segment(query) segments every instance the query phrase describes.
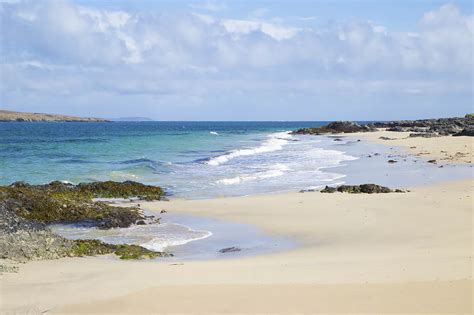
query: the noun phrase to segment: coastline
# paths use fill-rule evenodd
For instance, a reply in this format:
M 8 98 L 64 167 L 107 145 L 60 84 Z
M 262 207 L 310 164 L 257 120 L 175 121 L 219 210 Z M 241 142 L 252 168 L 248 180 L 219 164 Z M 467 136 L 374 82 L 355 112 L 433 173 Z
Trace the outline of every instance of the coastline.
M 86 313 L 97 312 L 134 313 L 276 313 L 295 312 L 303 313 L 326 312 L 393 312 L 397 313 L 430 312 L 471 313 L 472 309 L 472 179 L 422 187 L 412 187 L 410 193 L 366 195 L 306 193 L 290 193 L 202 200 L 177 200 L 143 203 L 145 209 L 159 211 L 164 208 L 171 213 L 182 213 L 254 225 L 269 234 L 288 236 L 298 241 L 300 246 L 289 251 L 236 259 L 176 262 L 167 261 L 123 262 L 109 257 L 69 258 L 57 260 L 31 262 L 21 267 L 20 274 L 2 274 L 2 311 L 8 313 L 42 312 L 55 313 Z M 437 137 L 423 140 L 438 141 L 436 146 L 444 148 Z M 391 140 L 380 140 L 385 144 L 392 144 Z M 398 133 L 389 132 L 390 137 Z

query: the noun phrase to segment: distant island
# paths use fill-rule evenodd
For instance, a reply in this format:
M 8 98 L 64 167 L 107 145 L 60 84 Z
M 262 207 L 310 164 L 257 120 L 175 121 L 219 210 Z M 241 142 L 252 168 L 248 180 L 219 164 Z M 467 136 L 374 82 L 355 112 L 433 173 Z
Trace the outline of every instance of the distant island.
M 38 122 L 42 121 L 46 122 L 50 121 L 51 122 L 55 121 L 58 122 L 108 122 L 109 120 L 104 119 L 100 118 L 88 117 L 83 117 L 63 115 L 53 114 L 37 113 L 19 112 L 3 110 L 0 110 L 0 122 L 15 122 L 13 121 L 21 122 Z

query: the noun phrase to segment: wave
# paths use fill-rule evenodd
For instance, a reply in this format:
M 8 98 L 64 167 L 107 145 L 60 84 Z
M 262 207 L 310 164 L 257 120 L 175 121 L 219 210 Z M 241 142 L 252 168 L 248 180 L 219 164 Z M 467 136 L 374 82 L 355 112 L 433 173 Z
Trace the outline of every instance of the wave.
M 261 146 L 253 148 L 241 149 L 234 150 L 227 153 L 210 159 L 205 163 L 211 166 L 218 166 L 231 160 L 232 159 L 243 156 L 247 156 L 264 153 L 276 151 L 281 150 L 286 143 L 293 137 L 287 132 L 278 132 L 268 136 L 269 139 L 263 142 Z
M 149 241 L 139 245 L 150 250 L 157 251 L 162 251 L 169 247 L 183 245 L 195 241 L 204 239 L 209 237 L 213 235 L 213 233 L 209 231 L 199 230 L 194 230 L 186 226 L 179 224 L 173 223 L 172 225 L 176 227 L 181 227 L 186 231 L 181 231 L 180 235 L 175 235 L 170 233 L 165 236 L 160 237 L 156 237 Z M 161 225 L 167 225 L 166 224 Z
M 255 180 L 259 180 L 277 177 L 284 175 L 285 172 L 291 169 L 287 166 L 279 163 L 272 166 L 270 170 L 262 172 L 258 172 L 253 174 L 244 175 L 240 175 L 235 177 L 230 178 L 226 178 L 216 181 L 217 184 L 232 185 Z
M 155 161 L 150 159 L 144 158 L 137 158 L 139 159 L 135 159 L 127 160 L 119 162 L 119 164 L 132 164 L 149 163 L 159 163 Z
M 212 131 L 208 132 L 212 135 L 214 135 L 218 136 L 219 134 L 219 133 Z

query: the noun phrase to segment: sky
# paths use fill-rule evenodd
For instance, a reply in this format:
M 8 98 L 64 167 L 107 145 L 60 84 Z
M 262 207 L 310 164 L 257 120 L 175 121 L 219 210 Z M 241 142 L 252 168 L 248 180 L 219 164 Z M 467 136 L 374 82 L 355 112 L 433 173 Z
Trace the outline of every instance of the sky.
M 383 120 L 461 116 L 474 110 L 474 38 L 473 4 L 469 1 L 423 1 L 419 0 L 379 1 L 296 0 L 292 1 L 187 1 L 63 0 L 43 1 L 0 0 L 0 109 L 111 118 L 139 116 L 160 120 Z

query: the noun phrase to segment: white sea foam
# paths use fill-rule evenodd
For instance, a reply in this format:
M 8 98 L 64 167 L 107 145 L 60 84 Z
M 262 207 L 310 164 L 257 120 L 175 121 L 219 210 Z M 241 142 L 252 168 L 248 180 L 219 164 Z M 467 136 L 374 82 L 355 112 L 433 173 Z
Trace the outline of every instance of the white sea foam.
M 288 132 L 280 132 L 269 135 L 267 140 L 263 142 L 260 146 L 252 148 L 234 150 L 222 155 L 213 158 L 205 163 L 212 166 L 217 166 L 227 162 L 232 159 L 243 156 L 247 156 L 264 153 L 270 152 L 277 151 L 282 149 L 284 145 L 288 143 L 288 139 L 293 138 Z
M 282 164 L 278 163 L 271 166 L 268 171 L 259 172 L 252 174 L 241 175 L 229 178 L 220 179 L 216 181 L 217 184 L 230 185 L 238 184 L 244 182 L 272 178 L 282 176 L 285 172 L 290 170 L 289 166 Z
M 72 225 L 64 225 L 60 224 L 51 226 L 53 232 L 70 239 L 98 239 L 104 242 L 114 244 L 129 244 L 140 245 L 148 249 L 158 251 L 164 250 L 168 247 L 173 246 L 183 245 L 193 241 L 204 239 L 212 235 L 212 232 L 203 230 L 194 230 L 187 226 L 175 223 L 164 223 L 162 224 L 139 225 L 126 228 L 118 228 L 105 230 L 101 230 L 93 227 L 79 227 Z
M 167 233 L 157 237 L 154 237 L 152 240 L 139 244 L 145 248 L 156 251 L 162 251 L 169 247 L 183 245 L 195 241 L 204 239 L 210 237 L 213 233 L 209 231 L 198 230 L 194 230 L 186 226 L 178 224 L 172 224 L 175 226 L 181 226 L 185 231 L 178 233 Z
M 214 135 L 218 136 L 219 134 L 219 133 L 212 131 L 208 132 L 212 135 Z

